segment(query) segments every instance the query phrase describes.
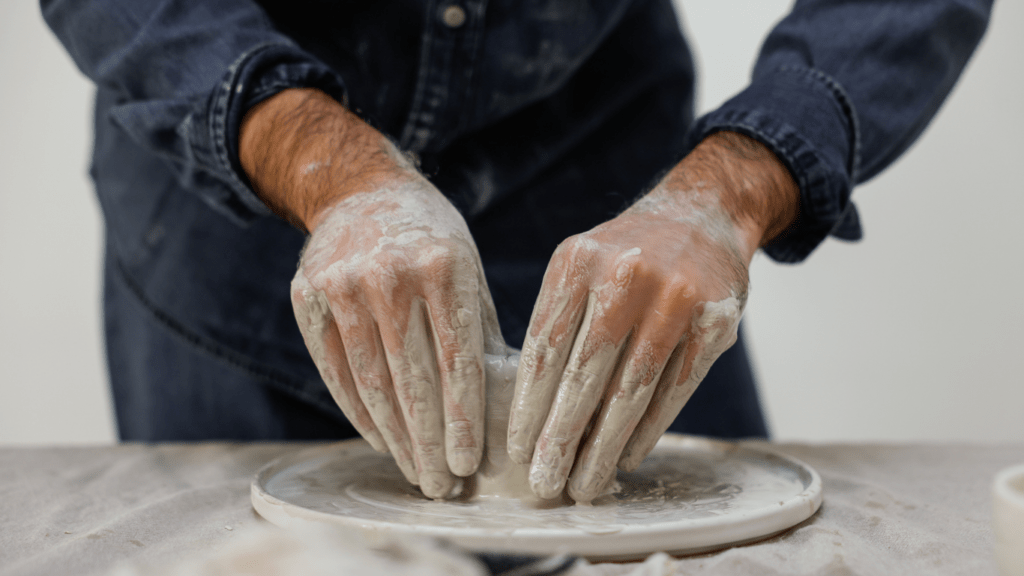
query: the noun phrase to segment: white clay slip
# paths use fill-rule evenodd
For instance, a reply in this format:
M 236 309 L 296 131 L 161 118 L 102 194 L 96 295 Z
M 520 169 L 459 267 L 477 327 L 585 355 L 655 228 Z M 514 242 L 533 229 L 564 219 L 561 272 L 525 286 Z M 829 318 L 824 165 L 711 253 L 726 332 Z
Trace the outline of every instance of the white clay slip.
M 532 495 L 528 481 L 529 464 L 512 464 L 505 451 L 504 430 L 516 372 L 517 356 L 486 355 L 488 393 L 487 446 L 479 473 L 463 486 L 463 494 L 451 501 L 437 501 L 427 498 L 414 486 L 410 485 L 390 455 L 376 452 L 362 439 L 318 447 L 286 456 L 262 469 L 251 484 L 254 509 L 271 522 L 289 529 L 310 522 L 336 524 L 360 529 L 371 538 L 375 535 L 414 534 L 444 538 L 469 550 L 535 554 L 573 553 L 595 560 L 640 558 L 652 552 L 694 553 L 763 538 L 789 528 L 815 513 L 821 502 L 821 481 L 813 469 L 795 460 L 754 447 L 667 434 L 634 472 L 618 472 L 614 491 L 607 491 L 588 506 L 573 505 L 566 496 L 544 501 Z

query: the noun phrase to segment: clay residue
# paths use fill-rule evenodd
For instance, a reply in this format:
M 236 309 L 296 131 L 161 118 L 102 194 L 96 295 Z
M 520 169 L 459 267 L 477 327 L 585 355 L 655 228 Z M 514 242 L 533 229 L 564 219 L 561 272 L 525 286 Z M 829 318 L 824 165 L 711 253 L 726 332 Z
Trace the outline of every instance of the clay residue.
M 485 353 L 486 397 L 486 412 L 484 456 L 478 472 L 466 486 L 462 500 L 494 499 L 514 499 L 545 506 L 568 504 L 574 501 L 587 506 L 592 499 L 598 500 L 618 492 L 621 488 L 616 479 L 614 463 L 607 473 L 594 475 L 590 469 L 584 473 L 574 472 L 575 486 L 571 482 L 568 491 L 563 481 L 554 492 L 542 492 L 547 498 L 537 495 L 537 486 L 548 478 L 538 478 L 536 463 L 517 463 L 509 457 L 507 446 L 509 413 L 513 402 L 515 382 L 520 356 L 517 350 L 506 347 L 504 353 Z M 686 353 L 674 355 L 666 370 L 677 383 L 664 386 L 653 400 L 670 406 L 683 405 L 704 377 L 715 360 L 735 342 L 742 309 L 742 301 L 733 295 L 720 301 L 704 303 L 692 321 L 686 346 L 679 346 Z M 617 454 L 625 446 L 618 466 L 624 470 L 634 470 L 651 450 L 675 415 L 668 411 L 657 413 L 657 420 L 630 438 L 623 438 L 615 450 Z M 621 420 L 627 419 L 639 420 L 640 416 L 636 411 L 610 410 L 606 406 L 600 410 L 600 424 L 613 429 L 633 429 Z M 650 383 L 658 379 L 662 371 L 629 378 Z M 575 445 L 569 454 L 575 457 Z
M 411 171 L 367 191 L 350 194 L 322 211 L 304 251 L 292 287 L 292 298 L 299 327 L 314 360 L 337 403 L 359 431 L 378 450 L 390 452 L 409 481 L 419 485 L 425 495 L 444 499 L 458 491 L 459 477 L 474 473 L 482 457 L 484 416 L 483 353 L 497 331 L 496 316 L 478 253 L 465 221 L 448 200 L 427 181 Z
M 519 464 L 512 461 L 507 452 L 507 434 L 509 414 L 512 402 L 516 375 L 520 358 L 519 351 L 506 347 L 504 353 L 485 354 L 486 394 L 485 441 L 483 460 L 477 472 L 466 485 L 461 499 L 471 501 L 506 499 L 516 499 L 525 504 L 541 507 L 557 506 L 572 503 L 564 494 L 551 499 L 542 499 L 534 494 L 529 483 L 529 463 Z
M 565 535 L 562 530 L 592 534 L 612 534 L 627 528 L 650 529 L 671 524 L 709 521 L 720 526 L 719 517 L 727 515 L 742 519 L 806 497 L 812 478 L 803 468 L 784 459 L 737 446 L 728 446 L 674 437 L 655 449 L 636 471 L 618 473 L 619 492 L 593 500 L 593 506 L 567 506 L 568 500 L 540 501 L 518 488 L 525 498 L 509 496 L 509 489 L 517 484 L 483 484 L 478 492 L 442 502 L 424 497 L 420 490 L 407 483 L 389 456 L 373 453 L 366 444 L 342 445 L 300 461 L 265 480 L 265 491 L 300 514 L 303 509 L 378 526 L 389 524 L 404 527 L 435 527 L 471 530 L 474 534 L 513 537 L 518 531 L 551 530 L 551 536 Z M 479 474 L 471 480 L 495 479 Z M 501 475 L 517 469 L 513 467 L 501 470 Z M 520 469 L 518 477 L 521 481 L 525 473 Z
M 679 348 L 680 353 L 674 354 L 662 373 L 673 376 L 674 384 L 659 387 L 654 393 L 650 403 L 655 407 L 646 413 L 623 450 L 618 463 L 620 469 L 630 471 L 637 468 L 667 429 L 721 354 L 735 343 L 738 335 L 738 328 L 745 301 L 733 295 L 720 301 L 705 303 L 700 313 L 693 318 L 687 338 L 688 345 Z M 660 410 L 661 405 L 671 409 Z

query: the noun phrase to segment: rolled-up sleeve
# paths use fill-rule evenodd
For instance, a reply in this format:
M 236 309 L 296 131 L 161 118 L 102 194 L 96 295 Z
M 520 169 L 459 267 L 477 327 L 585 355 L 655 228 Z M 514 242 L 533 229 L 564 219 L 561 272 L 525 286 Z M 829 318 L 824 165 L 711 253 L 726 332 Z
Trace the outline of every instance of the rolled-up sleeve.
M 165 160 L 184 189 L 197 191 L 207 203 L 239 224 L 271 213 L 253 192 L 238 161 L 238 132 L 242 117 L 251 106 L 289 87 L 317 87 L 344 103 L 345 93 L 342 79 L 334 71 L 277 31 L 259 6 L 251 0 L 219 0 L 213 3 L 196 0 L 41 0 L 43 17 L 72 57 L 78 68 L 99 86 L 118 94 L 118 103 L 109 112 L 111 120 L 141 146 Z
M 691 147 L 715 131 L 728 130 L 745 134 L 767 145 L 788 167 L 801 189 L 801 207 L 798 221 L 763 250 L 776 261 L 795 262 L 803 260 L 829 235 L 852 241 L 862 236 L 857 210 L 849 198 L 854 185 L 866 181 L 888 166 L 913 143 L 939 109 L 984 33 L 993 3 L 988 0 L 928 0 L 882 3 L 851 0 L 797 0 L 791 12 L 769 34 L 758 57 L 749 86 L 719 108 L 696 121 L 687 139 Z

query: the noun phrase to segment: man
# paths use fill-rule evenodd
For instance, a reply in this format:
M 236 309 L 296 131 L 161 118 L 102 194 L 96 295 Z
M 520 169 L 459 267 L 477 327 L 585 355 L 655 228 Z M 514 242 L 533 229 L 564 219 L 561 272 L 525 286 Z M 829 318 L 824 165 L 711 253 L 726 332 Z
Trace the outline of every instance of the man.
M 853 240 L 861 234 L 849 191 L 890 164 L 918 136 L 948 93 L 982 34 L 992 3 L 940 0 L 884 5 L 818 0 L 800 1 L 766 39 L 749 87 L 719 109 L 692 123 L 693 65 L 670 2 L 657 0 L 591 2 L 401 1 L 352 4 L 319 2 L 44 0 L 43 14 L 82 70 L 98 83 L 94 175 L 107 223 L 105 303 L 108 355 L 120 433 L 126 439 L 342 437 L 353 434 L 334 404 L 372 445 L 393 455 L 407 477 L 431 497 L 443 497 L 479 464 L 482 448 L 482 354 L 501 351 L 501 339 L 524 349 L 509 428 L 510 457 L 531 464 L 531 487 L 543 497 L 568 489 L 574 499 L 590 499 L 617 467 L 635 468 L 665 429 L 730 437 L 767 435 L 748 362 L 736 330 L 747 292 L 747 268 L 758 247 L 780 261 L 799 261 L 829 234 Z

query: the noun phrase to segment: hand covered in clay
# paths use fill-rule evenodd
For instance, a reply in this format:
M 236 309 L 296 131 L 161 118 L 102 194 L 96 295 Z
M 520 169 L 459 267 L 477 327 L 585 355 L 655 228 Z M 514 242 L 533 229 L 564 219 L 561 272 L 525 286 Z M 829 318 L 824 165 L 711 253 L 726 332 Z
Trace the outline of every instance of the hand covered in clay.
M 676 417 L 718 356 L 736 341 L 738 325 L 747 295 L 749 262 L 760 243 L 779 233 L 795 218 L 799 200 L 795 183 L 774 155 L 758 143 L 738 134 L 718 133 L 705 140 L 652 191 L 618 217 L 562 243 L 552 256 L 533 314 L 522 352 L 508 428 L 508 456 L 517 463 L 531 462 L 529 481 L 535 495 L 552 499 L 568 485 L 569 495 L 578 502 L 591 502 L 614 476 L 617 465 L 627 471 L 636 468 Z M 763 203 L 750 204 L 756 194 L 769 196 Z
M 455 485 L 455 477 L 472 474 L 479 465 L 483 447 L 484 400 L 483 377 L 484 333 L 481 316 L 495 317 L 480 262 L 465 222 L 452 205 L 423 178 L 411 178 L 374 191 L 354 194 L 330 207 L 311 236 L 292 284 L 292 298 L 297 320 L 311 354 L 337 403 L 364 437 L 378 450 L 389 450 L 406 477 L 432 498 L 445 498 Z
M 306 111 L 320 123 L 309 134 L 297 133 L 302 123 L 278 124 L 274 133 L 273 116 L 265 116 L 252 130 L 270 126 L 269 142 L 284 142 L 293 157 L 277 180 L 259 169 L 262 160 L 256 152 L 242 159 L 260 179 L 260 190 L 278 212 L 311 232 L 290 290 L 294 309 L 305 343 L 333 397 L 360 434 L 377 450 L 391 453 L 404 475 L 430 498 L 444 498 L 452 492 L 458 477 L 472 474 L 480 463 L 484 444 L 484 342 L 499 341 L 496 316 L 476 248 L 465 221 L 451 203 L 409 164 L 389 141 L 321 93 L 284 95 L 258 113 L 300 115 Z

